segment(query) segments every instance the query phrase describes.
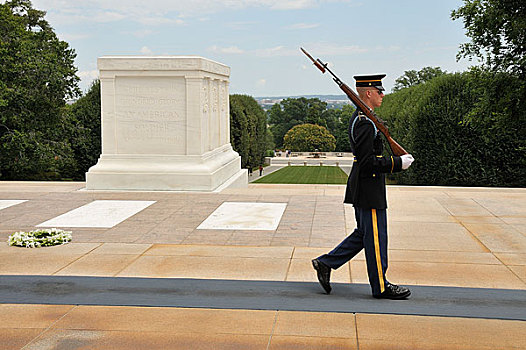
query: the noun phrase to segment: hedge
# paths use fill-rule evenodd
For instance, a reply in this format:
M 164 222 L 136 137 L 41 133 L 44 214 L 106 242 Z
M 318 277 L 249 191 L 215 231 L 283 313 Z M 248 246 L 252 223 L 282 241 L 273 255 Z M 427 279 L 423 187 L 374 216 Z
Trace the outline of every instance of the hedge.
M 266 123 L 266 115 L 264 111 L 253 97 L 245 95 L 235 95 L 230 95 L 230 117 L 231 143 L 234 150 L 240 154 L 241 158 L 242 168 L 255 167 L 263 164 L 265 155 L 266 147 L 267 128 Z
M 526 142 L 524 127 L 526 120 L 526 108 L 524 98 L 526 91 L 524 81 L 506 73 L 493 73 L 473 68 L 471 71 L 444 75 L 433 79 L 425 83 L 410 87 L 385 96 L 383 106 L 377 110 L 379 116 L 388 122 L 392 136 L 410 153 L 414 156 L 415 161 L 409 170 L 397 174 L 392 177 L 400 184 L 426 185 L 523 187 L 526 183 Z

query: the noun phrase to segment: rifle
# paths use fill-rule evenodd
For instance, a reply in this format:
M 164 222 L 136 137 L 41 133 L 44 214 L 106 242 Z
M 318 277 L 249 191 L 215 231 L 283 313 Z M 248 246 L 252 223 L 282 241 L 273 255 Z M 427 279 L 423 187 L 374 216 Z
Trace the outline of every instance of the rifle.
M 392 152 L 396 156 L 400 156 L 409 153 L 392 138 L 385 122 L 377 116 L 371 108 L 365 104 L 355 92 L 344 83 L 328 68 L 327 64 L 322 62 L 320 59 L 314 60 L 312 56 L 302 48 L 299 49 L 308 57 L 319 70 L 323 73 L 327 70 L 333 77 L 333 79 L 336 83 L 345 93 L 355 106 L 365 113 L 366 116 L 373 121 L 377 128 L 379 130 L 383 133 L 387 140 Z

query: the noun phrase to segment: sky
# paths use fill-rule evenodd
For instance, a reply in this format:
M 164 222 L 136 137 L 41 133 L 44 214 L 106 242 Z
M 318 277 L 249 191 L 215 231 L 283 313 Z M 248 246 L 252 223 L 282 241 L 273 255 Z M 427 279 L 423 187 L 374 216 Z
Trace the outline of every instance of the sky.
M 86 91 L 93 80 L 97 78 L 97 57 L 111 55 L 195 55 L 225 64 L 231 68 L 230 93 L 248 94 L 254 97 L 343 94 L 328 74 L 322 75 L 298 49 L 303 46 L 314 57 L 329 63 L 329 67 L 346 83 L 354 88 L 354 75 L 380 73 L 385 73 L 384 86 L 390 92 L 396 79 L 409 70 L 418 70 L 426 66 L 439 67 L 449 72 L 463 71 L 475 63 L 464 59 L 457 62 L 456 57 L 460 44 L 468 41 L 462 21 L 451 21 L 450 12 L 463 5 L 463 0 L 378 0 L 374 1 L 354 0 L 122 0 L 32 0 L 33 7 L 47 12 L 46 19 L 54 29 L 60 39 L 66 41 L 75 51 L 81 90 Z

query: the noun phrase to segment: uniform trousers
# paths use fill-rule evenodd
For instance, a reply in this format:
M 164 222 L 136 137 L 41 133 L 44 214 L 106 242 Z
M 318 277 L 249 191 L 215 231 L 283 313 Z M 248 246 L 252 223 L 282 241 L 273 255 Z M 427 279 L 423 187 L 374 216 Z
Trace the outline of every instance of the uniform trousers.
M 387 246 L 388 242 L 387 235 L 387 218 L 386 209 L 366 209 L 354 207 L 357 226 L 355 230 L 330 252 L 319 257 L 317 259 L 332 269 L 337 269 L 350 260 L 363 249 L 365 249 L 365 253 L 369 280 L 373 295 L 379 295 L 384 291 L 387 283 L 385 276 L 388 267 Z

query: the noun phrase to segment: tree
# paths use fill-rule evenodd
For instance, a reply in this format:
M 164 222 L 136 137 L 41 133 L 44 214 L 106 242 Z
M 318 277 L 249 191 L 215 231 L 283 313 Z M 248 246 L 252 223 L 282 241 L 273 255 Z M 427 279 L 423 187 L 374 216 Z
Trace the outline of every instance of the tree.
M 85 174 L 91 166 L 95 165 L 101 152 L 101 108 L 100 81 L 96 80 L 92 84 L 87 93 L 70 106 L 68 106 L 65 113 L 66 117 L 64 122 L 67 124 L 68 131 L 67 133 L 69 142 L 73 151 L 75 162 L 75 167 L 67 169 L 63 176 L 77 180 L 85 181 Z
M 327 103 L 322 101 L 317 98 L 289 98 L 273 105 L 268 113 L 269 117 L 270 129 L 274 137 L 274 141 L 277 147 L 282 148 L 284 135 L 295 125 L 306 124 L 315 124 L 326 127 L 329 131 L 336 139 L 336 150 L 341 152 L 350 151 L 350 146 L 348 138 L 348 123 L 350 116 L 354 112 L 354 108 L 350 105 L 346 105 L 341 109 L 327 109 Z
M 80 95 L 74 62 L 76 55 L 66 42 L 60 41 L 49 24 L 44 18 L 45 12 L 33 9 L 29 0 L 11 0 L 0 5 L 0 172 L 3 179 L 43 179 L 58 178 L 61 169 L 70 167 L 72 154 L 71 148 L 64 139 L 62 117 L 62 112 L 66 99 Z
M 242 168 L 250 167 L 252 168 L 263 164 L 264 160 L 267 142 L 266 141 L 267 134 L 266 129 L 266 116 L 264 111 L 253 97 L 245 95 L 230 95 L 230 100 L 231 142 L 233 149 L 241 155 Z
M 338 121 L 334 129 L 330 129 L 336 140 L 336 146 L 335 151 L 340 152 L 351 152 L 351 149 L 348 130 L 350 119 L 355 110 L 354 106 L 348 105 L 344 105 L 341 110 L 337 110 L 338 112 Z
M 270 132 L 270 128 L 266 128 L 266 132 L 265 145 L 266 155 L 268 156 L 267 152 L 272 152 L 269 154 L 273 154 L 274 149 L 275 151 L 275 146 L 274 137 L 271 131 Z
M 312 124 L 303 124 L 292 127 L 287 133 L 284 138 L 284 147 L 292 151 L 299 152 L 312 151 L 317 150 L 325 152 L 330 152 L 334 150 L 336 146 L 336 141 L 333 135 L 332 136 L 325 127 Z
M 283 145 L 283 137 L 293 126 L 306 123 L 321 125 L 327 127 L 327 122 L 323 115 L 327 108 L 327 104 L 316 98 L 307 99 L 307 98 L 302 97 L 300 98 L 289 98 L 285 99 L 279 103 L 273 105 L 269 111 L 269 122 L 276 146 L 281 148 Z
M 392 91 L 396 91 L 412 86 L 426 82 L 438 76 L 446 74 L 446 72 L 442 70 L 438 67 L 423 67 L 420 71 L 410 70 L 404 72 L 404 75 L 395 80 L 395 84 Z
M 512 72 L 524 78 L 526 74 L 526 3 L 522 0 L 464 0 L 464 5 L 451 12 L 452 20 L 463 19 L 464 26 L 467 31 L 467 36 L 471 38 L 471 42 L 462 44 L 456 59 L 477 57 L 481 59 L 488 67 L 492 69 Z

